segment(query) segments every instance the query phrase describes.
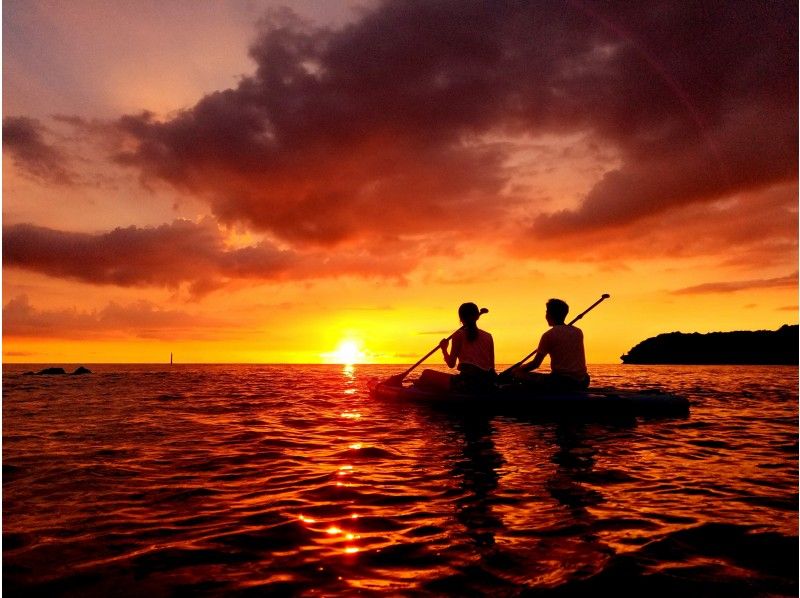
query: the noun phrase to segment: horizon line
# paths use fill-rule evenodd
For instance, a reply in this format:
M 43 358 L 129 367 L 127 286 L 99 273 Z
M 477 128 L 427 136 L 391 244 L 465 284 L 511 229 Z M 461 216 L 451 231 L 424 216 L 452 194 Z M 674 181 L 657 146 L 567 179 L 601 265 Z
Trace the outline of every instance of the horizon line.
M 2 362 L 2 367 L 11 366 L 46 366 L 50 367 L 69 366 L 102 366 L 125 365 L 156 366 L 241 366 L 327 366 L 331 367 L 366 366 L 402 367 L 411 365 L 411 363 L 323 363 L 275 362 L 182 362 L 178 363 L 160 362 Z M 691 364 L 664 363 L 644 364 L 619 362 L 612 363 L 606 362 L 587 363 L 587 367 L 615 365 L 636 366 L 739 366 L 743 365 L 793 367 L 799 367 L 800 364 L 748 364 L 726 363 Z M 513 363 L 498 363 L 496 369 L 513 365 Z M 427 367 L 445 367 L 444 365 L 432 364 Z

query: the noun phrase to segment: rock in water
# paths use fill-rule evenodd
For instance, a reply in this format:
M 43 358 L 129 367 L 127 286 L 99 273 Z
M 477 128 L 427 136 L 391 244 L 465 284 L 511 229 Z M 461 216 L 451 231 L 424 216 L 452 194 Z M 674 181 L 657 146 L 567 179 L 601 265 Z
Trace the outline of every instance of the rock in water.
M 75 375 L 90 374 L 91 372 L 90 370 L 82 366 L 80 366 L 70 375 Z
M 57 367 L 49 367 L 51 368 L 46 368 L 36 372 L 36 375 L 62 375 L 67 373 L 63 368 Z

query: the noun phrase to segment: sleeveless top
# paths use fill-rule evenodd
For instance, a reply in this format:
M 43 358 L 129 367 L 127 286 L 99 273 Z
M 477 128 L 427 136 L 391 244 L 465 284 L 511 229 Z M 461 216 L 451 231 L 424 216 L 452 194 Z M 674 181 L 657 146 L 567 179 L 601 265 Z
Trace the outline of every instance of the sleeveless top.
M 473 341 L 468 340 L 467 335 L 465 330 L 461 329 L 454 334 L 452 342 L 452 351 L 457 354 L 459 364 L 471 364 L 483 370 L 488 371 L 493 370 L 495 366 L 494 359 L 494 351 L 493 338 L 488 332 L 479 329 L 477 338 Z

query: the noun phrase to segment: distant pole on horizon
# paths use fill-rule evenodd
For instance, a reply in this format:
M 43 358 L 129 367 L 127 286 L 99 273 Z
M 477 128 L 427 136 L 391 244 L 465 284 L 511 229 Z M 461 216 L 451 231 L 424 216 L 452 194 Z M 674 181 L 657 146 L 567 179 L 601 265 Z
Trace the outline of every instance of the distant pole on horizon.
M 170 356 L 170 365 L 174 364 L 173 363 L 173 354 L 171 351 Z

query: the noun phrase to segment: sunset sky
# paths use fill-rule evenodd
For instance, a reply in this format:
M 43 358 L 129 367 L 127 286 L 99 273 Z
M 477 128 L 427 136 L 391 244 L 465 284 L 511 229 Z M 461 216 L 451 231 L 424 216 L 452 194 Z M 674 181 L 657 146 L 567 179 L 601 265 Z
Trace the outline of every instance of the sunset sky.
M 545 328 L 544 301 L 563 297 L 574 316 L 607 292 L 612 296 L 582 321 L 590 363 L 619 363 L 619 356 L 642 339 L 662 332 L 773 329 L 798 322 L 798 18 L 796 1 L 772 2 L 402 1 L 3 0 L 3 361 L 42 363 L 162 362 L 244 362 L 315 363 L 339 360 L 337 346 L 348 341 L 353 360 L 386 363 L 412 363 L 458 327 L 457 307 L 466 300 L 490 308 L 479 324 L 494 334 L 498 363 L 514 362 L 533 349 Z

